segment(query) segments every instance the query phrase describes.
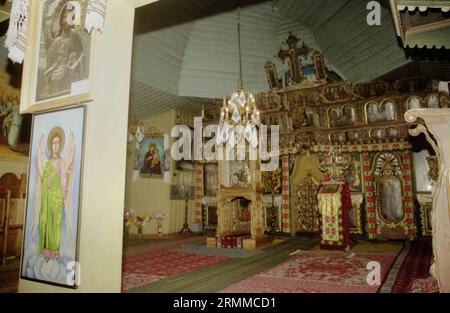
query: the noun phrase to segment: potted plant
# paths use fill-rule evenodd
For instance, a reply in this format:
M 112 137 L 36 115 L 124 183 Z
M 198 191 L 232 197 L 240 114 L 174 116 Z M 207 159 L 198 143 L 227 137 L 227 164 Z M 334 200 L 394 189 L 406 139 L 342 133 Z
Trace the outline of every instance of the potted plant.
M 148 222 L 151 219 L 149 215 L 147 213 L 143 216 L 136 216 L 134 220 L 134 223 L 135 225 L 138 229 L 138 236 L 142 236 L 143 232 L 143 228 Z

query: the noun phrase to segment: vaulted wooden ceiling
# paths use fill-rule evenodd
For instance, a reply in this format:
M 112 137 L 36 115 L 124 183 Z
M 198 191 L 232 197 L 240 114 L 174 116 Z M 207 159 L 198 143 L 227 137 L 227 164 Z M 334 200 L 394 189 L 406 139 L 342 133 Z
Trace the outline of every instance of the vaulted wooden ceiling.
M 235 88 L 238 76 L 237 15 L 236 7 L 239 1 L 205 0 L 163 0 L 137 10 L 132 74 L 131 109 L 139 118 L 180 107 L 186 110 L 197 110 L 206 99 L 219 98 L 229 95 Z M 410 62 L 398 41 L 388 7 L 382 7 L 381 26 L 368 26 L 367 17 L 366 1 L 342 0 L 280 0 L 274 1 L 240 0 L 244 81 L 246 88 L 255 93 L 268 90 L 264 67 L 266 60 L 272 60 L 281 68 L 279 60 L 275 57 L 290 30 L 312 48 L 323 52 L 328 67 L 345 79 L 354 82 L 371 81 Z

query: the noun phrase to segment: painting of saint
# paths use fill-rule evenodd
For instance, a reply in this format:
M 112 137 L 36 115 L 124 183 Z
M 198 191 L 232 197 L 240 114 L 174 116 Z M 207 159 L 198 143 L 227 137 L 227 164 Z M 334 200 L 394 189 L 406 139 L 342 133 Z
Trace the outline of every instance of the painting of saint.
M 163 135 L 158 137 L 145 137 L 141 144 L 140 158 L 141 162 L 140 167 L 140 175 L 147 177 L 162 177 L 164 169 L 164 139 Z
M 360 207 L 351 207 L 349 210 L 349 224 L 350 228 L 357 228 L 359 224 L 358 222 L 359 216 L 358 212 L 359 208 Z
M 349 183 L 350 191 L 353 192 L 361 192 L 362 190 L 362 180 L 361 173 L 362 175 L 361 166 L 361 161 L 360 154 L 356 153 L 353 153 L 348 155 L 348 160 L 350 160 L 350 165 L 345 175 L 345 180 Z
M 72 96 L 88 92 L 89 90 L 90 36 L 82 26 L 82 22 L 85 18 L 87 5 L 87 0 L 61 0 L 57 1 L 43 1 L 42 10 L 39 48 L 35 101 L 38 102 L 66 96 Z
M 30 162 L 30 181 L 28 188 L 28 194 L 25 229 L 23 265 L 22 266 L 22 278 L 51 283 L 64 286 L 75 287 L 75 279 L 68 279 L 69 275 L 68 264 L 77 260 L 77 236 L 79 209 L 79 197 L 80 191 L 84 118 L 84 107 L 78 107 L 73 109 L 37 114 L 34 118 Z
M 401 181 L 395 176 L 383 176 L 378 185 L 380 213 L 388 222 L 398 222 L 402 219 L 404 214 L 403 207 L 403 200 L 401 190 Z
M 205 181 L 204 185 L 205 189 L 204 191 L 204 195 L 208 197 L 216 197 L 217 195 L 218 183 L 218 168 L 217 164 L 205 164 L 204 167 L 204 181 Z
M 16 64 L 12 66 L 12 62 L 8 58 L 8 50 L 0 44 L 0 158 L 4 155 L 11 159 L 22 160 L 28 156 L 29 140 L 31 129 L 31 115 L 27 114 L 20 114 L 20 92 L 21 94 L 20 83 L 16 85 L 17 80 L 21 81 L 22 68 Z M 5 41 L 5 36 L 0 38 Z
M 327 72 L 324 63 L 324 61 L 322 56 L 319 52 L 315 52 L 313 55 L 313 59 L 315 67 L 315 73 L 317 80 L 326 80 L 327 78 Z

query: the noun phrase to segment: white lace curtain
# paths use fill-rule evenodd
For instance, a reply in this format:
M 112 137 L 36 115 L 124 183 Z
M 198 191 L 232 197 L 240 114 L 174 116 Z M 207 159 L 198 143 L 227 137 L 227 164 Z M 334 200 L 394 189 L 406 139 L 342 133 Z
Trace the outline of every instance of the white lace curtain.
M 5 46 L 9 51 L 8 57 L 14 62 L 22 63 L 25 56 L 26 43 L 27 37 L 27 23 L 29 14 L 30 0 L 13 0 L 10 18 L 10 23 L 5 42 Z M 94 29 L 100 31 L 103 29 L 107 4 L 107 0 L 88 0 L 87 12 L 84 26 L 89 33 Z M 63 2 L 67 0 L 59 0 Z

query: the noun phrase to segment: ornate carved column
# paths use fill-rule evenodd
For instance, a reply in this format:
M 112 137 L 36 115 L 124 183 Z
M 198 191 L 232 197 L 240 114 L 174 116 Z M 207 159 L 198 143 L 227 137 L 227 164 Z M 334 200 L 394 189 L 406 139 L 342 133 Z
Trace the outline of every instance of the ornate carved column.
M 433 276 L 438 280 L 441 292 L 450 292 L 450 211 L 449 206 L 450 184 L 449 178 L 450 160 L 450 144 L 449 140 L 450 128 L 450 109 L 415 109 L 406 112 L 405 117 L 406 121 L 411 123 L 416 122 L 418 118 L 422 119 L 424 123 L 419 122 L 417 126 L 409 131 L 412 136 L 417 136 L 422 133 L 425 135 L 427 140 L 436 152 L 439 166 L 439 174 L 435 190 L 433 194 L 432 223 L 434 262 L 430 270 Z
M 198 232 L 202 231 L 203 227 L 202 218 L 202 202 L 204 187 L 204 181 L 203 164 L 198 161 L 195 165 L 195 209 L 194 213 L 195 219 L 194 223 L 192 226 L 194 232 Z

